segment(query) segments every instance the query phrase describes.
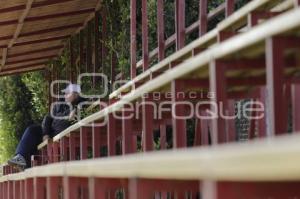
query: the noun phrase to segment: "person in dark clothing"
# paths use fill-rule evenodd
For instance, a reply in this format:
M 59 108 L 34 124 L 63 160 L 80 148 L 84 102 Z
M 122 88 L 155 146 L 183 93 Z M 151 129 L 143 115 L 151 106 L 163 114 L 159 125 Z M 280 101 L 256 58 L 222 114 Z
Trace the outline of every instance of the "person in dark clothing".
M 25 131 L 18 145 L 16 150 L 16 154 L 13 158 L 8 161 L 8 164 L 16 167 L 22 170 L 26 168 L 30 167 L 30 162 L 31 156 L 37 154 L 37 146 L 44 140 L 50 139 L 67 128 L 71 125 L 76 113 L 77 105 L 84 100 L 80 95 L 81 90 L 79 85 L 75 84 L 70 84 L 66 89 L 62 90 L 65 94 L 64 99 L 60 103 L 56 103 L 53 107 L 51 113 L 45 116 L 41 125 L 34 124 L 29 126 Z

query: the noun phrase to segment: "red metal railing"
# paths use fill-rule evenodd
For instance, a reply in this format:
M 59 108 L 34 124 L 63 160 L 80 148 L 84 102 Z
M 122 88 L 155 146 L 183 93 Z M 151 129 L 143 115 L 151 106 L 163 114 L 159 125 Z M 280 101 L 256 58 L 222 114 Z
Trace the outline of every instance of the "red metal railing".
M 45 144 L 41 149 L 39 155 L 33 159 L 32 163 L 35 167 L 19 174 L 6 175 L 16 172 L 9 167 L 4 168 L 5 177 L 0 179 L 0 199 L 9 198 L 121 198 L 200 198 L 260 198 L 269 197 L 280 198 L 299 197 L 299 176 L 292 177 L 292 173 L 278 174 L 278 169 L 263 159 L 281 163 L 295 173 L 296 169 L 285 164 L 284 160 L 293 160 L 296 165 L 299 158 L 287 155 L 299 151 L 292 139 L 284 143 L 284 153 L 280 153 L 274 147 L 269 149 L 268 140 L 261 145 L 249 144 L 249 148 L 244 149 L 242 145 L 230 144 L 236 141 L 235 120 L 219 117 L 208 120 L 195 117 L 194 136 L 192 147 L 199 146 L 208 146 L 198 151 L 187 149 L 187 119 L 173 117 L 170 111 L 164 113 L 162 119 L 154 119 L 155 108 L 148 103 L 162 104 L 166 102 L 178 103 L 173 110 L 181 116 L 187 116 L 187 107 L 180 102 L 188 101 L 194 104 L 202 100 L 209 100 L 218 104 L 223 103 L 226 113 L 235 114 L 235 103 L 242 99 L 249 99 L 262 102 L 266 106 L 264 118 L 251 121 L 247 134 L 250 139 L 271 137 L 288 132 L 288 116 L 290 103 L 292 107 L 293 134 L 299 130 L 299 76 L 297 75 L 299 62 L 299 23 L 295 18 L 299 17 L 299 9 L 281 14 L 285 10 L 270 14 L 271 5 L 280 5 L 280 1 L 269 1 L 269 5 L 256 8 L 264 15 L 255 15 L 255 10 L 245 14 L 250 20 L 243 24 L 250 28 L 246 33 L 240 34 L 235 28 L 233 32 L 220 31 L 212 44 L 204 47 L 200 45 L 190 49 L 194 56 L 181 57 L 169 63 L 168 71 L 154 71 L 162 73 L 142 83 L 133 92 L 125 93 L 122 99 L 110 98 L 109 107 L 83 120 L 81 124 L 77 124 L 54 138 L 54 142 Z M 176 0 L 176 46 L 179 54 L 185 44 L 184 38 L 187 31 L 184 24 L 184 1 Z M 167 141 L 167 125 L 172 127 L 172 145 L 173 149 L 186 148 L 180 151 L 162 153 L 128 156 L 133 153 L 154 151 L 154 130 L 160 130 L 160 149 L 166 149 Z M 132 36 L 131 49 L 132 77 L 136 76 L 136 20 L 136 2 L 131 0 L 131 32 Z M 149 54 L 148 50 L 146 1 L 142 1 L 143 21 L 143 66 L 144 72 L 149 66 Z M 158 51 L 159 61 L 164 58 L 165 43 L 163 39 L 162 0 L 158 4 Z M 200 34 L 206 32 L 207 16 L 200 13 Z M 121 109 L 128 102 L 139 102 L 141 109 Z M 173 94 L 170 98 L 155 99 L 155 92 L 164 93 L 168 90 Z M 234 5 L 232 1 L 226 1 L 226 16 L 232 14 Z M 280 14 L 285 15 L 261 25 L 258 20 L 272 18 Z M 195 97 L 178 96 L 177 93 L 185 93 L 196 90 Z M 199 111 L 204 114 L 209 114 L 205 111 L 215 107 L 203 106 Z M 110 158 L 98 158 L 107 155 L 100 152 L 102 148 L 107 148 L 107 154 Z M 97 126 L 106 116 L 108 117 L 108 124 Z M 230 169 L 234 162 L 239 165 L 236 171 Z M 200 12 L 208 2 L 201 1 Z M 214 99 L 205 96 L 209 92 L 214 93 Z M 130 114 L 135 114 L 136 118 L 126 118 Z M 278 153 L 283 160 L 274 158 Z M 123 117 L 117 118 L 112 113 L 116 113 Z M 272 144 L 280 144 L 280 138 Z M 120 154 L 127 155 L 120 157 L 112 157 Z M 220 147 L 218 151 L 214 152 L 214 147 Z M 98 160 L 84 160 L 90 157 Z M 82 126 L 89 123 L 94 126 Z M 244 161 L 250 165 L 240 164 Z M 293 135 L 295 139 L 299 139 L 297 135 Z M 266 166 L 270 166 L 269 174 Z M 227 143 L 224 147 L 218 145 Z M 146 98 L 143 93 L 149 94 Z M 256 171 L 255 164 L 259 165 Z M 261 12 L 262 7 L 267 8 Z M 201 94 L 199 88 L 204 90 Z M 191 166 L 194 162 L 196 167 Z

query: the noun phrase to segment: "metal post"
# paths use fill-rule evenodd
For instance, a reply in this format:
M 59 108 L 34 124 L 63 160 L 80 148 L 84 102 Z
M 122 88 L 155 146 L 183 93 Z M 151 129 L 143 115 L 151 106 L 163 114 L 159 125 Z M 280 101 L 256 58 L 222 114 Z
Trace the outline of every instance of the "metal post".
M 266 118 L 268 113 L 266 111 L 266 103 L 267 105 L 266 96 L 266 87 L 264 86 L 259 88 L 259 102 L 261 102 L 264 106 L 264 117 L 258 121 L 258 137 L 260 137 L 261 138 L 266 136 Z
M 292 90 L 292 109 L 293 127 L 293 131 L 295 132 L 299 132 L 300 130 L 300 84 L 293 84 L 291 88 Z
M 85 72 L 91 72 L 92 62 L 92 45 L 91 36 L 92 26 L 91 21 L 89 21 L 87 27 L 87 44 L 86 48 L 87 46 L 86 53 L 86 68 Z
M 176 148 L 186 147 L 187 143 L 186 121 L 187 120 L 179 118 L 185 116 L 185 105 L 180 102 L 183 101 L 183 96 L 177 93 L 185 91 L 184 90 L 184 85 L 183 81 L 173 80 L 171 84 L 172 104 L 172 108 L 173 112 L 172 116 L 173 136 L 173 147 Z
M 88 136 L 87 134 L 89 133 L 88 129 L 90 128 L 82 126 L 84 127 L 80 127 L 80 158 L 81 160 L 86 159 L 87 159 L 87 154 L 88 144 L 87 140 L 88 142 Z
M 14 181 L 13 194 L 13 199 L 20 199 L 20 187 L 21 189 L 20 185 L 20 181 L 19 180 L 15 180 L 17 181 Z M 2 194 L 2 191 L 1 192 Z
M 61 159 L 59 160 L 66 161 L 68 160 L 68 153 L 69 143 L 69 139 L 68 137 L 64 137 L 60 139 L 60 151 Z
M 89 177 L 89 189 L 90 199 L 106 199 L 107 197 L 107 187 L 105 182 L 104 181 L 104 180 L 91 177 L 90 179 Z
M 151 190 L 149 186 L 149 184 L 148 186 L 144 180 L 137 179 L 135 178 L 133 179 L 129 179 L 129 198 L 132 199 L 139 199 L 143 198 L 147 199 L 152 197 Z
M 73 42 L 71 37 L 69 41 L 70 57 L 70 61 L 69 72 L 68 70 L 69 74 L 68 74 L 69 76 L 69 80 L 74 83 L 75 79 L 75 74 L 77 73 L 76 68 L 76 66 L 74 56 L 74 47 Z
M 165 56 L 165 43 L 164 34 L 165 30 L 164 25 L 164 1 L 162 0 L 158 0 L 157 3 L 157 29 L 158 47 L 158 57 L 159 61 L 163 60 Z
M 185 0 L 174 0 L 176 1 L 175 6 L 176 7 L 175 14 L 175 21 L 176 39 L 176 50 L 180 50 L 183 46 L 184 48 L 185 40 Z
M 74 133 L 70 133 L 69 142 L 69 159 L 72 160 L 76 160 L 76 135 Z
M 93 73 L 97 73 L 95 72 L 99 71 L 100 66 L 99 53 L 99 22 L 100 14 L 98 10 L 95 14 L 94 35 L 94 55 L 95 53 L 94 59 L 94 63 L 95 63 L 93 67 Z M 93 77 L 93 86 L 94 88 L 96 84 L 96 80 L 94 75 Z
M 116 119 L 113 114 L 109 114 L 108 119 L 108 134 L 107 138 L 108 140 L 108 156 L 112 156 L 116 155 Z M 111 101 L 110 104 L 112 103 Z
M 143 71 L 146 71 L 148 69 L 149 63 L 149 57 L 148 40 L 148 24 L 147 7 L 147 0 L 142 0 L 142 48 L 143 66 Z
M 59 193 L 59 189 L 62 184 L 62 178 L 60 177 L 47 177 L 46 182 L 46 191 L 47 199 L 58 199 L 60 198 Z
M 108 35 L 107 34 L 107 24 L 106 11 L 104 6 L 102 10 L 101 9 L 102 26 L 101 37 L 102 41 L 101 45 L 102 53 L 101 51 L 102 56 L 101 54 L 102 60 L 101 60 L 102 62 L 102 72 L 105 72 L 105 70 L 104 66 L 106 65 L 107 55 L 107 49 L 106 45 Z
M 104 128 L 96 125 L 98 124 L 93 123 L 92 132 L 92 148 L 93 158 L 101 157 L 100 156 L 100 142 L 101 136 L 99 135 L 103 132 L 101 132 L 101 128 Z
M 209 68 L 210 93 L 211 92 L 214 96 L 215 97 L 211 99 L 212 104 L 211 105 L 211 110 L 215 113 L 217 117 L 213 119 L 212 120 L 212 127 L 211 131 L 212 141 L 213 144 L 222 143 L 224 143 L 226 140 L 225 122 L 224 118 L 220 117 L 220 112 L 221 108 L 226 111 L 225 107 L 227 100 L 226 91 L 226 87 L 225 66 L 219 61 L 215 60 L 210 63 Z
M 134 118 L 133 111 L 130 110 L 130 107 L 125 105 L 123 110 L 122 111 L 122 153 L 124 154 L 133 153 L 133 147 L 134 147 L 132 142 L 133 132 L 133 120 Z
M 284 102 L 283 88 L 284 82 L 284 46 L 280 38 L 268 38 L 266 41 L 266 69 L 267 91 L 267 99 L 268 103 L 266 105 L 269 107 L 266 107 L 267 111 L 268 124 L 267 135 L 270 136 L 276 134 L 281 134 L 286 132 L 286 125 L 282 119 L 281 114 L 285 112 L 285 107 L 283 106 Z
M 52 151 L 53 149 L 52 153 L 52 157 L 53 155 L 52 160 L 54 162 L 59 162 L 60 158 L 59 149 L 59 143 L 57 142 L 53 142 L 52 145 Z
M 33 197 L 33 179 L 31 178 L 27 179 L 25 181 L 25 191 L 24 189 L 25 193 L 25 199 L 32 199 Z
M 52 148 L 53 150 L 52 145 L 52 143 L 48 143 L 46 147 L 47 149 L 47 154 L 48 164 L 53 163 L 53 153 Z
M 225 15 L 227 17 L 234 13 L 235 5 L 235 0 L 226 0 Z
M 208 8 L 207 4 L 207 0 L 200 0 L 199 5 L 199 37 L 204 35 L 207 31 L 207 22 L 208 24 L 207 16 L 207 12 Z
M 132 80 L 135 76 L 136 78 L 136 48 L 137 44 L 136 35 L 137 34 L 136 31 L 136 0 L 130 0 L 130 36 L 130 50 L 131 68 L 131 78 Z
M 46 179 L 44 178 L 34 178 L 33 182 L 34 196 L 33 198 L 36 199 L 40 199 L 44 198 L 45 195 L 44 190 L 46 183 Z
M 154 148 L 153 143 L 154 139 L 153 138 L 154 124 L 154 120 L 155 114 L 154 116 L 155 111 L 155 107 L 152 100 L 149 99 L 145 97 L 143 97 L 142 102 L 142 142 L 143 150 L 146 151 L 152 151 Z
M 63 179 L 63 183 L 64 197 L 62 198 L 67 199 L 73 199 L 78 198 L 79 183 L 78 178 L 73 177 L 69 177 L 65 176 Z
M 79 74 L 80 74 L 84 72 L 84 58 L 85 60 L 84 55 L 84 32 L 82 29 L 79 34 L 80 42 L 79 41 L 80 48 L 79 46 L 80 50 L 80 59 Z

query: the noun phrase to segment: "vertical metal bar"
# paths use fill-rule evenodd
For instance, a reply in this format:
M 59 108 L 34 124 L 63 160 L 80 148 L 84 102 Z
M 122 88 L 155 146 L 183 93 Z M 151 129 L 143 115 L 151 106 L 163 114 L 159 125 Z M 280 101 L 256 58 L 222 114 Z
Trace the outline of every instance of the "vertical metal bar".
M 46 182 L 46 193 L 47 199 L 57 199 L 61 198 L 58 196 L 60 195 L 59 192 L 59 187 L 62 183 L 62 178 L 60 177 L 47 177 Z
M 149 57 L 148 40 L 148 23 L 147 6 L 147 0 L 142 0 L 142 51 L 143 67 L 143 71 L 146 71 L 148 69 L 149 63 Z
M 285 107 L 283 106 L 284 102 L 283 90 L 284 80 L 284 57 L 283 50 L 284 52 L 284 47 L 280 38 L 268 38 L 266 41 L 266 70 L 267 90 L 268 94 L 267 95 L 267 114 L 268 124 L 267 135 L 281 134 L 286 132 L 286 125 L 282 119 L 282 115 L 281 114 L 285 112 Z
M 100 156 L 100 139 L 101 127 L 96 125 L 95 124 L 95 123 L 93 123 L 92 140 L 92 148 L 93 158 L 101 157 Z
M 74 133 L 70 133 L 69 142 L 69 159 L 72 160 L 76 160 L 76 135 Z
M 0 199 L 4 199 L 4 195 L 3 197 L 4 191 L 4 187 L 3 186 L 4 182 L 0 182 Z
M 207 0 L 200 0 L 199 5 L 199 37 L 204 35 L 207 31 L 207 22 L 208 24 L 207 13 L 208 7 Z
M 107 197 L 107 192 L 108 186 L 107 188 L 106 183 L 102 182 L 105 180 L 103 179 L 93 178 L 93 177 L 89 179 L 89 189 L 90 199 L 106 199 Z
M 130 0 L 130 19 L 131 17 L 130 24 L 130 44 L 130 50 L 131 68 L 131 78 L 132 80 L 135 76 L 136 78 L 136 50 L 137 42 L 136 33 L 137 35 L 136 28 L 136 0 Z
M 129 198 L 132 199 L 137 199 L 146 198 L 144 199 L 152 198 L 151 192 L 149 187 L 143 180 L 135 179 L 130 179 L 129 182 Z
M 180 118 L 185 115 L 185 105 L 180 102 L 183 101 L 182 96 L 183 95 L 178 95 L 178 92 L 183 92 L 184 90 L 184 86 L 182 81 L 173 80 L 171 84 L 172 104 L 173 104 L 172 108 L 173 112 L 172 116 L 173 136 L 173 147 L 175 148 L 179 148 L 186 147 L 187 143 L 186 121 L 187 120 Z
M 52 143 L 48 143 L 46 147 L 47 149 L 47 153 L 48 163 L 53 163 L 53 149 L 52 151 L 53 147 L 52 149 Z
M 116 54 L 113 50 L 111 53 L 111 86 L 112 84 L 111 89 L 113 89 L 113 85 L 116 79 L 115 74 L 116 74 L 115 69 L 116 71 L 117 58 Z
M 3 182 L 3 198 L 6 198 L 4 199 L 8 198 L 7 186 L 7 182 Z
M 147 4 L 147 0 L 142 0 L 142 37 L 143 55 L 143 71 L 146 71 L 148 69 L 149 63 L 149 56 L 148 35 L 148 21 Z
M 292 88 L 292 109 L 293 127 L 293 131 L 295 132 L 299 132 L 300 130 L 300 84 L 293 84 L 291 90 Z
M 60 150 L 61 160 L 63 161 L 67 161 L 68 159 L 68 153 L 69 141 L 68 139 L 70 138 L 66 137 L 62 137 L 64 138 L 60 139 Z
M 107 24 L 106 11 L 104 7 L 101 12 L 102 24 L 102 35 L 101 33 L 102 41 L 101 47 L 102 51 L 101 53 L 102 61 L 102 72 L 105 72 L 105 68 L 104 67 L 106 64 L 107 56 L 106 58 L 107 54 L 107 49 L 106 45 L 108 35 L 107 37 Z
M 76 70 L 75 60 L 74 57 L 75 57 L 74 54 L 74 47 L 72 38 L 70 38 L 69 42 L 70 60 L 69 75 L 69 80 L 72 82 L 76 81 L 75 80 L 75 74 L 77 73 Z
M 107 135 L 108 143 L 108 156 L 112 156 L 116 155 L 116 119 L 113 114 L 109 114 L 108 119 L 108 137 Z M 110 104 L 112 103 L 111 101 Z
M 195 133 L 194 142 L 194 146 L 200 146 L 201 144 L 201 138 L 202 132 L 201 119 L 197 118 L 195 120 Z
M 132 136 L 133 130 L 133 118 L 131 117 L 133 113 L 133 112 L 129 110 L 129 107 L 128 107 L 125 104 L 124 109 L 123 111 L 122 109 L 122 116 L 123 114 L 122 121 L 122 153 L 125 154 L 132 153 L 133 151 L 133 145 L 132 140 L 133 134 Z M 128 110 L 126 109 L 128 108 Z
M 88 153 L 87 154 L 88 144 L 88 132 L 89 134 L 88 129 L 89 131 L 88 127 L 86 127 L 82 126 L 80 129 L 80 158 L 81 160 L 86 159 L 87 159 Z
M 160 126 L 160 149 L 166 149 L 167 147 L 166 132 L 166 125 L 162 124 Z
M 51 90 L 52 74 L 51 69 L 50 69 L 46 71 L 48 72 L 47 73 L 46 77 L 47 75 L 48 85 L 48 112 L 51 112 L 51 106 L 53 99 L 51 94 Z
M 92 27 L 92 23 L 93 22 L 89 21 L 87 27 L 87 41 L 86 58 L 86 72 L 91 72 L 92 62 L 92 46 L 91 42 L 92 44 L 91 37 Z
M 60 158 L 58 157 L 60 157 L 59 150 L 59 143 L 57 142 L 53 142 L 52 145 L 52 151 L 53 149 L 52 153 L 53 159 L 52 157 L 53 162 L 59 162 Z
M 13 181 L 8 181 L 8 198 L 13 198 Z
M 13 196 L 13 199 L 20 199 L 20 181 L 16 180 L 15 182 L 14 180 Z M 1 192 L 2 194 L 2 191 Z
M 257 126 L 256 123 L 257 120 L 253 119 L 252 118 L 249 122 L 248 137 L 248 139 L 254 139 L 256 135 L 255 136 L 256 126 Z M 257 114 L 254 110 L 251 114 L 252 117 L 257 115 Z M 256 105 L 253 104 L 251 108 L 254 108 L 255 110 L 256 106 Z M 255 102 L 255 100 L 252 100 L 252 102 Z
M 174 0 L 176 1 L 175 8 L 176 6 L 175 13 L 175 19 L 176 37 L 176 50 L 180 50 L 185 44 L 185 0 Z
M 25 180 L 21 180 L 20 183 L 20 193 L 21 199 L 25 199 L 25 194 L 26 193 L 25 189 L 26 191 L 25 186 Z
M 259 89 L 259 102 L 261 102 L 264 106 L 264 117 L 258 121 L 258 137 L 260 137 L 261 138 L 266 136 L 266 119 L 267 115 L 266 106 L 267 102 L 266 99 L 267 91 L 265 86 L 264 86 L 260 88 Z
M 79 36 L 80 40 L 79 42 L 80 48 L 79 46 L 80 50 L 80 63 L 79 70 L 79 74 L 84 72 L 84 58 L 85 60 L 84 55 L 84 32 L 85 31 L 81 30 Z
M 160 61 L 164 59 L 165 55 L 165 43 L 164 34 L 165 30 L 164 25 L 164 0 L 158 0 L 157 3 L 157 28 L 158 46 L 158 60 Z
M 152 151 L 154 148 L 153 144 L 154 138 L 153 139 L 154 123 L 154 108 L 153 101 L 150 100 L 145 97 L 143 97 L 142 102 L 142 130 L 142 142 L 143 150 L 146 151 Z
M 235 123 L 235 119 L 228 119 L 226 120 L 227 126 L 226 130 L 227 132 L 227 139 L 229 142 L 233 142 L 236 141 L 236 132 Z M 235 100 L 228 100 L 227 102 L 228 104 L 227 115 L 230 116 L 230 117 L 235 115 Z
M 96 73 L 100 67 L 99 54 L 99 22 L 100 14 L 98 10 L 95 14 L 94 35 L 94 53 L 95 55 L 94 60 L 93 73 Z M 95 76 L 93 76 L 93 87 L 95 87 L 96 81 Z
M 67 199 L 74 199 L 78 198 L 79 193 L 78 195 L 79 182 L 77 178 L 73 177 L 68 177 L 66 175 L 63 179 L 63 187 L 64 193 L 63 191 L 64 197 L 62 198 Z
M 216 60 L 210 63 L 209 68 L 210 93 L 214 94 L 214 98 L 211 99 L 211 110 L 215 113 L 217 117 L 213 119 L 212 120 L 212 127 L 211 131 L 212 141 L 213 144 L 222 143 L 224 143 L 226 140 L 225 122 L 224 118 L 220 117 L 220 108 L 223 108 L 223 111 L 227 101 L 226 98 L 227 98 L 226 93 L 226 85 L 225 66 L 220 62 Z
M 227 17 L 234 13 L 235 5 L 235 0 L 226 0 L 225 15 Z
M 36 199 L 40 199 L 44 198 L 44 190 L 46 182 L 46 179 L 44 178 L 40 178 L 41 177 L 37 178 L 34 178 L 33 185 L 34 183 L 34 197 L 32 198 Z
M 32 199 L 33 197 L 33 179 L 31 178 L 29 178 L 25 180 L 25 199 Z

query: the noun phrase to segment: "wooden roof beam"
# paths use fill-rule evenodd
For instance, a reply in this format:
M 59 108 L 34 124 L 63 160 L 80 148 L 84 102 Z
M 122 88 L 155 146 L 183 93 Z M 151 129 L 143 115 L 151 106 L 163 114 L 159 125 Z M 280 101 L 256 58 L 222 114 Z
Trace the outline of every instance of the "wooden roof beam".
M 63 26 L 51 28 L 39 30 L 38 31 L 34 31 L 26 33 L 24 33 L 20 34 L 18 38 L 37 35 L 48 33 L 69 29 L 81 27 L 84 24 L 80 23 L 75 23 L 77 24 L 74 24 Z M 0 41 L 3 41 L 8 40 L 13 38 L 13 35 L 8 35 L 10 36 L 6 36 L 0 37 Z
M 8 53 L 7 58 L 10 58 L 22 56 L 29 55 L 37 53 L 50 51 L 55 50 L 56 50 L 60 49 L 64 47 L 64 45 L 58 45 L 54 46 L 46 48 L 39 49 L 30 51 L 23 52 L 21 53 L 9 54 Z
M 43 62 L 39 61 L 41 62 L 33 63 L 24 65 L 15 67 L 8 67 L 4 68 L 1 72 L 7 72 L 9 71 L 21 69 L 33 67 L 44 65 L 45 65 L 45 61 L 41 61 Z
M 26 18 L 31 8 L 32 4 L 34 0 L 27 0 L 27 2 L 26 7 L 24 11 L 20 17 L 18 21 L 18 24 L 15 32 L 12 39 L 10 41 L 5 51 L 4 49 L 4 52 L 6 53 L 3 53 L 1 66 L 0 71 L 1 71 L 4 66 L 5 65 L 8 51 L 8 49 L 12 47 L 19 35 L 23 27 L 25 18 Z
M 52 0 L 50 1 L 36 2 L 32 4 L 32 8 L 34 8 L 46 6 L 56 4 L 68 2 L 74 1 L 76 0 Z M 26 7 L 25 3 L 24 5 L 19 5 L 6 8 L 4 8 L 0 9 L 0 14 L 6 13 L 13 12 L 21 10 L 24 10 Z
M 7 70 L 9 71 L 0 72 L 0 76 L 2 76 L 13 75 L 22 73 L 27 72 L 31 72 L 45 69 L 46 66 L 45 65 L 41 65 L 39 66 L 28 68 L 23 68 L 15 70 Z
M 57 54 L 53 54 L 55 55 L 40 56 L 42 57 L 32 58 L 26 59 L 14 61 L 7 62 L 6 65 L 6 66 L 10 65 L 15 64 L 26 62 L 35 61 L 35 60 L 48 59 L 52 58 L 57 56 Z
M 40 16 L 36 16 L 27 18 L 25 21 L 26 22 L 40 21 L 44 20 L 57 18 L 64 17 L 74 16 L 83 14 L 87 14 L 95 11 L 95 9 L 93 8 L 87 8 L 89 9 L 77 10 L 78 11 L 65 12 L 53 14 Z M 19 21 L 17 20 L 10 20 L 6 21 L 0 22 L 0 26 L 2 26 L 13 25 L 18 24 Z

